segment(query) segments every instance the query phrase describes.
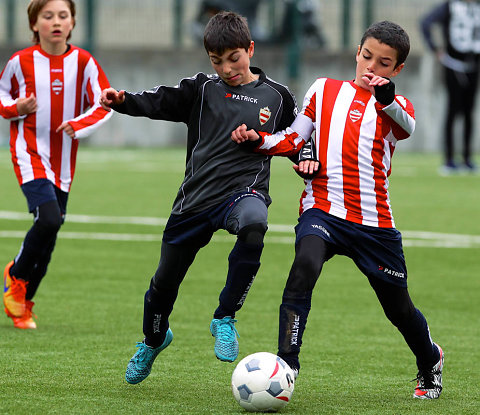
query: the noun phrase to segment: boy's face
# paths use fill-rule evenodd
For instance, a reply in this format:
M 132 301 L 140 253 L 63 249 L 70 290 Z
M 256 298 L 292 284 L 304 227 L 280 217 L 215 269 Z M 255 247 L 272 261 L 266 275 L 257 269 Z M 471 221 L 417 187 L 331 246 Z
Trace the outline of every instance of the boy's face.
M 218 55 L 213 52 L 208 52 L 208 53 L 212 67 L 224 82 L 231 86 L 239 86 L 253 81 L 254 79 L 250 70 L 250 59 L 253 55 L 254 51 L 254 42 L 252 41 L 247 52 L 244 48 L 231 49 L 227 49 L 222 55 Z
M 365 89 L 370 89 L 363 77 L 366 73 L 388 78 L 391 78 L 397 75 L 402 69 L 404 65 L 403 63 L 395 68 L 397 61 L 397 51 L 387 44 L 379 42 L 377 39 L 371 37 L 366 39 L 361 48 L 359 46 L 356 57 L 357 66 L 356 67 L 356 75 L 354 83 L 359 86 Z
M 63 0 L 50 0 L 39 12 L 36 23 L 33 26 L 33 30 L 39 33 L 40 43 L 43 48 L 48 50 L 58 45 L 62 45 L 66 44 L 67 38 L 74 26 L 74 23 L 68 3 Z

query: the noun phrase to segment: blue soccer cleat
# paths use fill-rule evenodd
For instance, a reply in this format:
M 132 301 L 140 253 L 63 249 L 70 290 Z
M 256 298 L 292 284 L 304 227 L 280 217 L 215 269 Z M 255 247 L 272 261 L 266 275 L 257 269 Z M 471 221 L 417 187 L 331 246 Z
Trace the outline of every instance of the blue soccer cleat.
M 150 374 L 153 363 L 160 352 L 166 348 L 171 343 L 173 338 L 173 334 L 170 328 L 167 331 L 165 339 L 161 346 L 155 348 L 148 346 L 142 342 L 137 342 L 137 347 L 138 349 L 134 355 L 130 360 L 127 366 L 125 377 L 126 381 L 131 384 L 136 384 L 142 381 Z
M 211 335 L 215 337 L 215 344 L 214 349 L 216 357 L 221 361 L 232 362 L 238 357 L 239 347 L 237 337 L 239 335 L 234 325 L 237 320 L 227 316 L 221 319 L 213 319 L 210 326 Z

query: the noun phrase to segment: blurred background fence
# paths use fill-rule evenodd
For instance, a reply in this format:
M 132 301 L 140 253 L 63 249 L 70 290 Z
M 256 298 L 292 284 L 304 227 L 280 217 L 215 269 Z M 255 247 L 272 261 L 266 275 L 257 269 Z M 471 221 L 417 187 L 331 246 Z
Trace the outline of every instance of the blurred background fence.
M 75 29 L 75 43 L 88 48 L 109 48 L 122 49 L 126 47 L 145 49 L 167 50 L 173 48 L 179 48 L 186 50 L 198 47 L 203 31 L 201 24 L 205 17 L 201 12 L 207 7 L 230 6 L 248 17 L 254 39 L 258 41 L 270 40 L 274 43 L 284 41 L 288 34 L 293 36 L 294 27 L 291 23 L 288 27 L 284 23 L 293 21 L 292 6 L 296 3 L 300 12 L 300 17 L 308 16 L 311 32 L 317 29 L 325 41 L 325 46 L 332 51 L 339 51 L 356 46 L 358 41 L 366 26 L 376 20 L 392 20 L 403 26 L 411 36 L 413 53 L 424 51 L 418 30 L 418 17 L 440 1 L 437 0 L 244 0 L 76 0 L 78 24 Z M 21 45 L 27 43 L 30 36 L 26 11 L 29 0 L 0 0 L 0 19 L 2 30 L 0 34 L 0 43 Z M 319 46 L 312 35 L 306 46 Z
M 353 79 L 355 67 L 354 55 L 361 36 L 371 21 L 392 20 L 404 27 L 411 38 L 411 51 L 405 69 L 397 79 L 398 90 L 412 101 L 416 109 L 417 127 L 414 138 L 401 145 L 407 150 L 424 151 L 439 151 L 445 95 L 440 70 L 431 53 L 427 51 L 419 30 L 419 18 L 441 0 L 186 0 L 77 0 L 77 24 L 72 35 L 72 43 L 90 50 L 101 64 L 113 87 L 133 91 L 148 89 L 160 84 L 175 85 L 183 77 L 190 76 L 200 71 L 212 72 L 202 44 L 203 26 L 214 8 L 232 8 L 248 17 L 256 48 L 252 64 L 260 67 L 271 77 L 289 86 L 295 94 L 300 106 L 304 94 L 316 77 L 326 76 L 342 79 Z M 141 146 L 181 144 L 185 142 L 185 126 L 171 123 L 147 121 L 117 115 L 87 142 L 91 145 L 130 145 Z M 29 45 L 31 36 L 26 11 L 29 0 L 0 0 L 0 64 L 2 68 L 14 51 Z M 8 143 L 8 122 L 4 121 L 0 123 L 0 146 Z M 478 150 L 478 139 L 474 146 Z

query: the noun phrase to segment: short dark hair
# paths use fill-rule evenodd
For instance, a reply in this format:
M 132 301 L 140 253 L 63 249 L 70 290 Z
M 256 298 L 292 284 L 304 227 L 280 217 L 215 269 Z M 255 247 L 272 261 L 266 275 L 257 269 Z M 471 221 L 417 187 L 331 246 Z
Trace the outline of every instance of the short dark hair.
M 27 10 L 29 22 L 29 26 L 33 34 L 32 41 L 37 44 L 40 42 L 39 33 L 32 28 L 36 23 L 40 12 L 43 8 L 50 0 L 31 0 L 28 6 Z M 75 22 L 76 8 L 75 4 L 73 0 L 64 0 L 69 7 L 72 16 L 73 22 L 73 26 L 75 26 Z M 68 41 L 71 37 L 71 33 L 69 33 L 67 39 Z
M 251 43 L 251 37 L 246 18 L 234 12 L 222 11 L 212 17 L 207 24 L 204 33 L 204 46 L 207 52 L 212 52 L 221 55 L 227 50 L 232 49 L 242 48 L 248 51 Z
M 382 21 L 373 24 L 366 30 L 361 40 L 360 49 L 368 38 L 376 38 L 380 43 L 384 43 L 393 48 L 397 51 L 397 61 L 395 67 L 397 67 L 405 62 L 410 50 L 410 42 L 409 37 L 405 30 L 397 24 L 389 21 Z

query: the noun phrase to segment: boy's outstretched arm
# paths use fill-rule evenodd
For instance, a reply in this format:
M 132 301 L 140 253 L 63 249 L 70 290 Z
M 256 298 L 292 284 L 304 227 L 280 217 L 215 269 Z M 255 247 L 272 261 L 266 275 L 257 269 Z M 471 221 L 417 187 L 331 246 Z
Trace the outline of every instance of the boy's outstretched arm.
M 251 146 L 255 152 L 268 155 L 286 156 L 289 157 L 298 154 L 302 147 L 308 140 L 312 133 L 314 128 L 310 119 L 302 114 L 298 114 L 291 126 L 283 130 L 272 133 L 257 131 L 253 129 L 248 130 L 246 125 L 242 124 L 231 133 L 231 140 L 238 144 L 244 143 Z
M 100 104 L 105 110 L 110 111 L 112 105 L 117 105 L 122 104 L 125 100 L 125 90 L 118 91 L 111 87 L 110 87 L 103 90 L 100 96 L 100 101 L 99 99 Z
M 297 154 L 288 157 L 294 162 L 293 168 L 299 176 L 305 179 L 311 179 L 318 173 L 320 165 L 319 161 L 317 160 L 315 146 L 313 140 L 310 139 L 302 145 L 298 155 L 298 163 L 297 160 Z M 240 144 L 247 142 L 247 141 L 252 142 L 258 141 L 260 144 L 261 136 L 253 129 L 247 130 L 247 126 L 244 123 L 232 131 L 231 138 L 235 143 Z

